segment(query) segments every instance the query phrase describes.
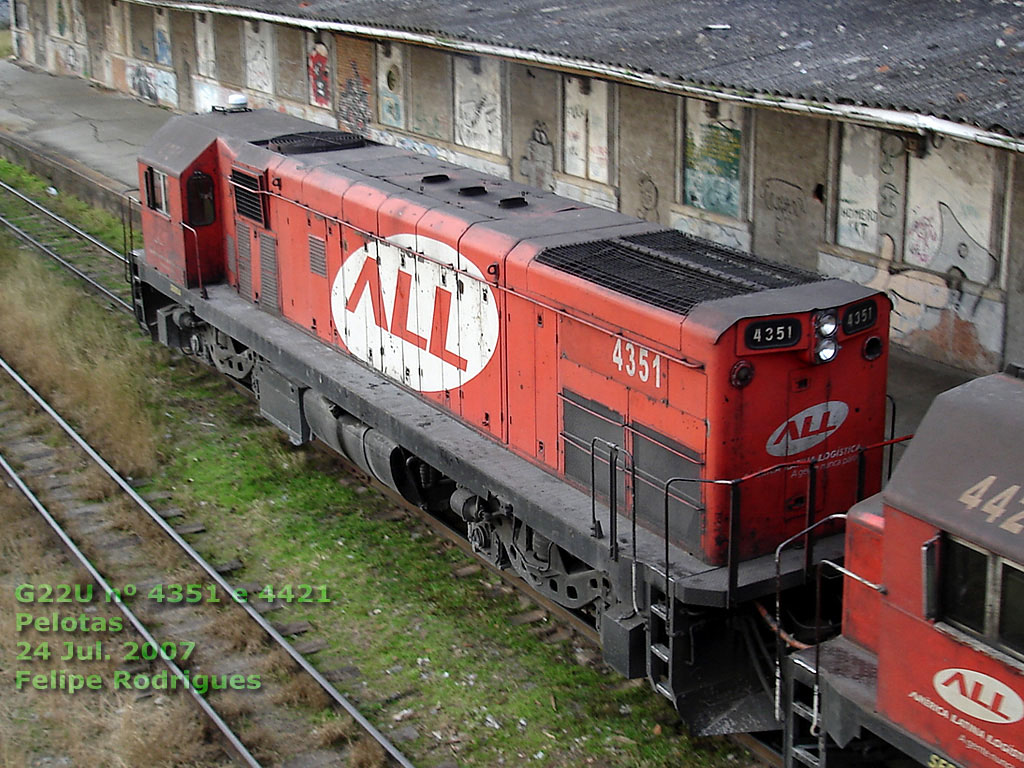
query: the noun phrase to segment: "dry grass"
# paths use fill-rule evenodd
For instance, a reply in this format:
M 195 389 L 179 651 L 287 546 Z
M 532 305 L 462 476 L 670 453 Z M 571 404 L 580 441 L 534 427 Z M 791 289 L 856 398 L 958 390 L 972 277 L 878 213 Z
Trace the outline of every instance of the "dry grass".
M 82 498 L 89 501 L 100 501 L 114 495 L 119 488 L 101 468 L 94 464 L 86 468 L 78 477 L 76 486 Z
M 278 704 L 307 706 L 318 711 L 327 708 L 331 703 L 331 698 L 312 677 L 302 671 L 290 678 L 274 696 L 274 701 Z
M 257 723 L 246 727 L 239 735 L 244 745 L 260 760 L 272 760 L 280 756 L 285 749 L 284 736 L 269 726 Z
M 156 442 L 153 426 L 145 408 L 147 383 L 142 348 L 130 340 L 120 323 L 111 322 L 110 315 L 69 287 L 54 284 L 53 275 L 35 260 L 16 254 L 3 258 L 0 287 L 0 351 L 47 395 L 54 397 L 57 407 L 71 415 L 98 449 L 125 474 L 142 475 L 154 469 L 156 461 Z
M 350 749 L 348 762 L 349 768 L 383 768 L 386 760 L 386 753 L 381 745 L 368 736 L 363 736 Z
M 333 747 L 350 742 L 360 731 L 354 720 L 350 716 L 344 715 L 328 721 L 316 727 L 313 734 L 317 744 L 322 747 Z
M 212 633 L 224 642 L 229 650 L 249 654 L 254 654 L 260 651 L 264 646 L 266 635 L 261 631 L 254 631 L 254 623 L 247 617 L 243 617 L 237 608 L 226 608 L 224 612 L 228 615 L 222 617 L 212 629 Z

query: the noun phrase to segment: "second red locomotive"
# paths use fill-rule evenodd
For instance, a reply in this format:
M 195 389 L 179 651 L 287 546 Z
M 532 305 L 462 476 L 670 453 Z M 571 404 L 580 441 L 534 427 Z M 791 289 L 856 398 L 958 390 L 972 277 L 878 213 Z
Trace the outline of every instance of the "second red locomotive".
M 274 113 L 242 111 L 173 118 L 140 155 L 145 255 L 132 263 L 137 315 L 145 328 L 162 342 L 188 348 L 257 391 L 261 410 L 299 443 L 316 436 L 417 505 L 458 520 L 480 555 L 519 574 L 554 599 L 591 617 L 601 630 L 607 661 L 628 676 L 647 675 L 700 733 L 774 727 L 757 647 L 763 630 L 750 603 L 776 589 L 772 554 L 779 542 L 878 489 L 883 439 L 889 300 L 871 289 L 806 273 L 615 213 Z M 784 560 L 782 582 L 787 589 L 801 584 L 806 562 L 841 552 L 842 535 L 830 533 Z

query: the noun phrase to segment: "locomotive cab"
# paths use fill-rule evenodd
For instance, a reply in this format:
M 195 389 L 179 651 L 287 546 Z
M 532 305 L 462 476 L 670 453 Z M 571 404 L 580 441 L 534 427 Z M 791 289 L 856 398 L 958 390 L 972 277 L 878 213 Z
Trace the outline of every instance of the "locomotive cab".
M 999 373 L 970 382 L 936 398 L 885 491 L 851 510 L 847 527 L 846 578 L 842 637 L 824 644 L 817 653 L 800 652 L 791 668 L 790 696 L 799 713 L 802 688 L 819 690 L 823 731 L 837 746 L 874 734 L 926 765 L 1024 765 L 1024 471 L 1016 457 L 1024 423 L 1024 379 Z M 824 755 L 828 746 L 821 737 L 800 745 L 801 717 L 790 716 L 790 753 Z

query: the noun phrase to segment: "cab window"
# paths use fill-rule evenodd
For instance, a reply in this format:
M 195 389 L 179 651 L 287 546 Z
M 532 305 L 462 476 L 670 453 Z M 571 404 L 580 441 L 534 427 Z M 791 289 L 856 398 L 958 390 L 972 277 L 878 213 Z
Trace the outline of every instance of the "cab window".
M 190 226 L 197 227 L 206 226 L 214 222 L 216 214 L 214 191 L 214 182 L 212 176 L 197 170 L 190 176 L 186 185 L 186 193 L 188 208 L 188 218 Z
M 947 536 L 942 543 L 939 580 L 941 607 L 938 618 L 957 628 L 983 639 L 992 645 L 1024 657 L 1024 566 L 969 543 Z
M 153 167 L 147 167 L 145 174 L 146 193 L 147 203 L 149 208 L 169 215 L 167 174 Z

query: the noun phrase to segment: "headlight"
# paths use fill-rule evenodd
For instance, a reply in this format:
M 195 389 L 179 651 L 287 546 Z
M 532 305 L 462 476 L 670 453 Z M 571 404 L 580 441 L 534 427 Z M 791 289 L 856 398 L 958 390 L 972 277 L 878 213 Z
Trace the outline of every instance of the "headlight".
M 835 310 L 826 310 L 818 313 L 815 318 L 815 328 L 819 336 L 826 337 L 831 337 L 835 335 L 838 328 L 838 319 Z
M 838 352 L 839 346 L 834 338 L 824 338 L 819 341 L 815 348 L 815 358 L 818 363 L 827 363 L 834 359 Z

